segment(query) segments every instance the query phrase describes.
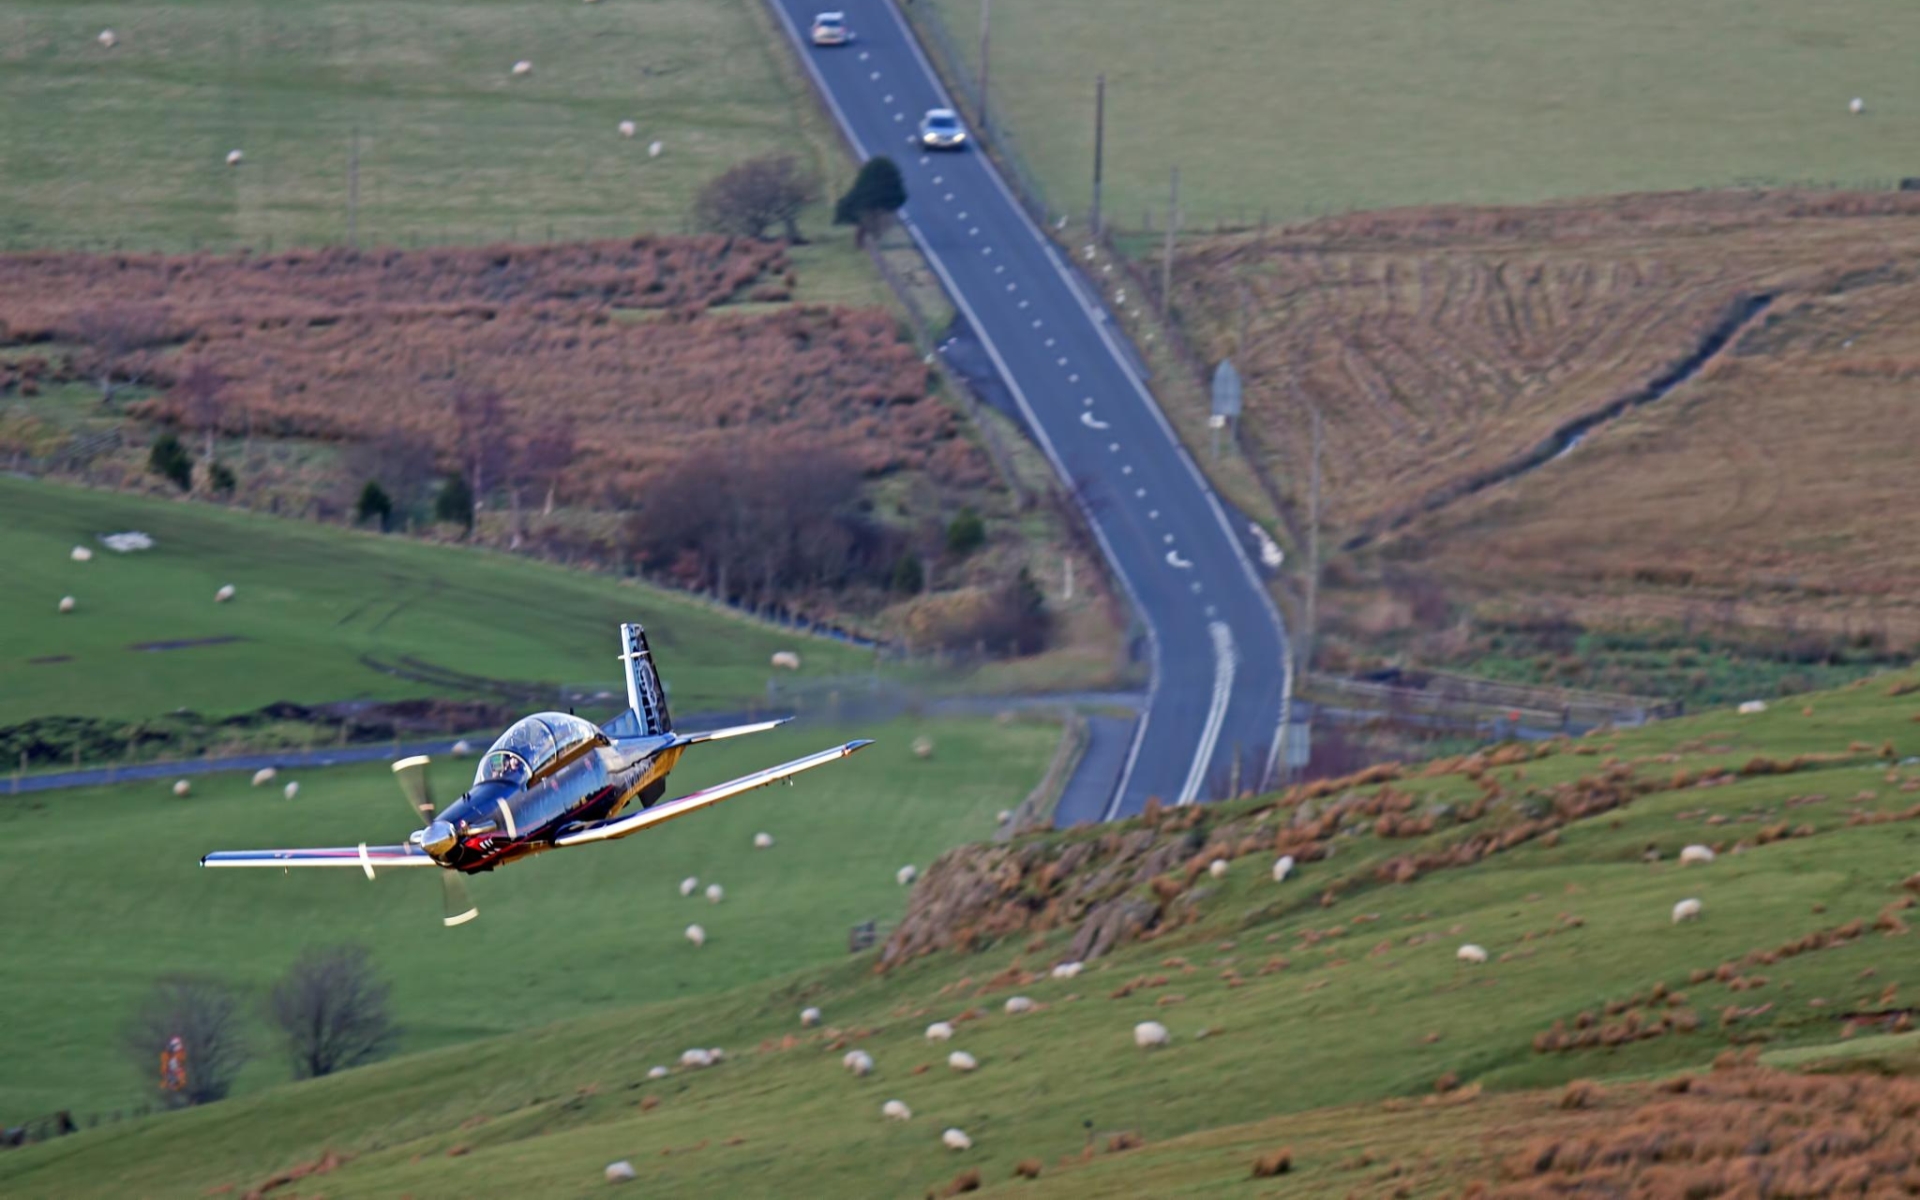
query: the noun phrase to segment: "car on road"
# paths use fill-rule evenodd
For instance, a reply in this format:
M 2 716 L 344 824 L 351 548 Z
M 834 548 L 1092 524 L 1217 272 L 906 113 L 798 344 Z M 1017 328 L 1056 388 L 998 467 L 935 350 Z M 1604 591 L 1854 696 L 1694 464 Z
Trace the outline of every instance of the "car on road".
M 928 149 L 961 149 L 965 147 L 968 136 L 957 114 L 952 109 L 937 108 L 928 111 L 920 122 L 919 139 L 922 146 Z
M 810 40 L 813 45 L 819 47 L 844 45 L 852 41 L 852 33 L 848 27 L 844 12 L 823 12 L 816 15 L 810 28 Z

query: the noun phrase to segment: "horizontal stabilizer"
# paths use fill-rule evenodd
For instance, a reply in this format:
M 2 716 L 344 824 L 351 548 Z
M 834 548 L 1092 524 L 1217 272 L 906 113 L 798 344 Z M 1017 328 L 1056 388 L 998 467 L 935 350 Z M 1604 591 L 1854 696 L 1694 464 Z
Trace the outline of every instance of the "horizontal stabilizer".
M 841 759 L 870 744 L 871 740 L 857 740 L 664 802 L 622 818 L 597 823 L 564 832 L 553 841 L 556 846 L 564 847 L 599 841 L 618 839 L 735 796 Z
M 749 724 L 729 727 L 708 731 L 673 735 L 672 745 L 681 746 L 726 739 L 771 730 L 791 721 L 791 716 Z

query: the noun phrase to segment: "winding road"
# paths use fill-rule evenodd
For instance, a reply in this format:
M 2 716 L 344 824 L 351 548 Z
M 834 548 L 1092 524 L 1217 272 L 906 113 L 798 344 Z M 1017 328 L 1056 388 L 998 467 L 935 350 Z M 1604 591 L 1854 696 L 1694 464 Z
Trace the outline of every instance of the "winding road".
M 1167 803 L 1190 803 L 1223 794 L 1233 780 L 1251 788 L 1271 777 L 1278 759 L 1283 704 L 1290 685 L 1285 629 L 1247 551 L 1245 518 L 1229 517 L 1145 388 L 1097 296 L 1032 224 L 984 153 L 923 153 L 913 134 L 926 109 L 952 106 L 928 60 L 889 0 L 834 0 L 858 39 L 843 47 L 812 49 L 803 34 L 824 0 L 768 0 L 832 113 L 862 160 L 883 153 L 900 165 L 910 199 L 900 216 L 1014 397 L 1029 430 L 1078 501 L 1147 630 L 1152 674 L 1149 695 L 1103 819 L 1136 813 L 1153 796 Z

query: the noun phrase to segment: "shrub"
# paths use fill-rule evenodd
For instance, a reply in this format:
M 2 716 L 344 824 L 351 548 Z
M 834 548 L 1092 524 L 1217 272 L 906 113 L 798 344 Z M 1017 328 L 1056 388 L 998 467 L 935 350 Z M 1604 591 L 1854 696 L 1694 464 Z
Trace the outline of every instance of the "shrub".
M 314 1078 L 376 1059 L 390 1047 L 398 1033 L 388 1008 L 389 986 L 376 975 L 369 952 L 363 947 L 345 946 L 306 951 L 273 988 L 267 1014 L 283 1036 L 296 1078 Z
M 177 436 L 171 433 L 164 433 L 153 442 L 148 461 L 148 470 L 172 482 L 183 492 L 192 490 L 192 460 Z
M 474 494 L 461 474 L 448 474 L 434 499 L 434 512 L 436 519 L 460 525 L 471 532 L 474 516 Z
M 958 557 L 965 557 L 984 544 L 986 533 L 984 523 L 979 514 L 971 507 L 962 507 L 944 531 L 947 550 Z
M 696 213 L 701 223 L 717 232 L 760 239 L 771 225 L 782 224 L 788 242 L 803 242 L 797 227 L 797 215 L 819 196 L 819 183 L 803 171 L 792 155 L 774 154 L 748 159 L 722 172 L 703 187 L 696 200 Z
M 364 484 L 355 506 L 356 521 L 362 524 L 377 517 L 380 530 L 384 533 L 389 527 L 392 510 L 392 500 L 378 482 L 370 479 Z
M 216 980 L 187 977 L 161 979 L 141 1002 L 125 1032 L 124 1045 L 133 1067 L 165 1106 L 178 1107 L 207 1103 L 223 1099 L 250 1055 L 239 1027 L 239 1002 L 231 990 Z M 177 1037 L 180 1071 L 169 1080 L 165 1057 Z
M 854 225 L 862 239 L 877 233 L 884 221 L 905 204 L 907 197 L 903 179 L 897 165 L 887 156 L 875 156 L 863 164 L 847 192 L 836 203 L 833 222 L 837 225 Z
M 209 465 L 207 476 L 209 488 L 216 494 L 231 496 L 236 489 L 237 481 L 233 471 L 224 464 L 218 462 L 214 462 Z
M 896 561 L 892 570 L 889 583 L 892 590 L 908 594 L 916 594 L 924 589 L 924 569 L 918 555 L 909 551 L 902 554 Z

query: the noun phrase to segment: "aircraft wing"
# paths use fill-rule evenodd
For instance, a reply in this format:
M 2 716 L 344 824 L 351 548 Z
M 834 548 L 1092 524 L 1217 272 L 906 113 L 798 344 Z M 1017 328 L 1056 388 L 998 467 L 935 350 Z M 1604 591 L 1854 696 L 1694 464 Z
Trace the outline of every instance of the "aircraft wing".
M 625 837 L 747 791 L 753 790 L 843 758 L 870 744 L 871 740 L 857 740 L 664 802 L 625 817 L 569 830 L 554 839 L 555 846 L 564 847 Z
M 354 847 L 231 851 L 218 851 L 202 856 L 202 867 L 262 867 L 266 868 L 329 867 L 360 868 L 372 877 L 374 870 L 401 867 L 435 867 L 439 865 L 423 851 L 410 845 L 359 845 Z
M 749 724 L 729 727 L 716 730 L 691 733 L 674 733 L 671 745 L 689 745 L 731 738 L 771 730 L 792 720 L 791 716 Z

